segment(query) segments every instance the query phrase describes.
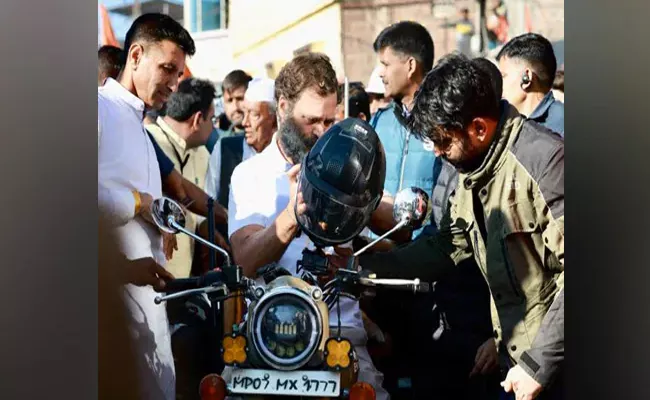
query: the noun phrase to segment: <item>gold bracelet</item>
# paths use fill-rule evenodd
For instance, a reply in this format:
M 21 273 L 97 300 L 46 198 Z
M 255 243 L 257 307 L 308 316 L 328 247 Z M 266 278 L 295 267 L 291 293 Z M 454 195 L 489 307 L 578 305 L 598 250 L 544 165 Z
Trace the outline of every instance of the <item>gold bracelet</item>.
M 135 201 L 135 207 L 134 214 L 137 215 L 140 213 L 141 203 L 141 196 L 139 192 L 135 190 L 133 190 L 132 193 L 133 196 Z

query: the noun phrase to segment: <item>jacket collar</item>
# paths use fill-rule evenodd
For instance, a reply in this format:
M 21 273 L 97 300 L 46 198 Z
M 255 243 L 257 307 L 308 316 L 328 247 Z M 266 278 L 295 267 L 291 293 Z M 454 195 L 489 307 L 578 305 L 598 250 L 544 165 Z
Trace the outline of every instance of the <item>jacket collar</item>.
M 495 137 L 481 166 L 476 170 L 467 174 L 459 174 L 462 183 L 466 190 L 470 190 L 477 185 L 482 186 L 492 178 L 505 161 L 505 156 L 509 147 L 519 131 L 525 120 L 517 111 L 514 107 L 505 101 L 501 101 L 501 117 L 496 129 Z
M 393 99 L 390 105 L 398 121 L 403 127 L 407 128 L 407 119 L 409 114 L 402 103 L 394 99 Z
M 536 120 L 544 116 L 548 111 L 552 104 L 556 101 L 551 90 L 542 98 L 542 100 L 528 118 L 532 120 Z

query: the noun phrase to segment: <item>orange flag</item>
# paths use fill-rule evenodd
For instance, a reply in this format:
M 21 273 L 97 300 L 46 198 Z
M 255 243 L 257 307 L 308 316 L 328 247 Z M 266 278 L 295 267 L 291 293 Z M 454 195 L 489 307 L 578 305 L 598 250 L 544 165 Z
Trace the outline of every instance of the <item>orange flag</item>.
M 102 45 L 111 45 L 119 47 L 119 43 L 116 38 L 112 27 L 108 13 L 104 5 L 100 3 L 101 23 L 102 21 L 101 32 L 101 41 Z

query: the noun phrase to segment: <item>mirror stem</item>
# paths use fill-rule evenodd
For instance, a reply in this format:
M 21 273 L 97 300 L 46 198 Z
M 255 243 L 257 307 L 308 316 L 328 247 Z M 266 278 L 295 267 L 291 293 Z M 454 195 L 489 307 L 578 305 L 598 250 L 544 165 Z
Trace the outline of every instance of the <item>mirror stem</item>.
M 403 219 L 394 227 L 390 230 L 367 245 L 352 255 L 355 257 L 359 256 L 369 248 L 371 247 L 378 242 L 382 240 L 396 231 L 407 225 L 410 221 L 407 219 Z
M 177 224 L 173 216 L 170 216 L 168 221 L 170 225 L 175 229 L 184 233 L 210 248 L 214 249 L 218 251 L 224 255 L 226 259 L 226 265 L 229 266 L 231 265 L 231 261 L 229 256 L 227 252 L 214 244 L 187 230 L 183 227 L 181 225 Z

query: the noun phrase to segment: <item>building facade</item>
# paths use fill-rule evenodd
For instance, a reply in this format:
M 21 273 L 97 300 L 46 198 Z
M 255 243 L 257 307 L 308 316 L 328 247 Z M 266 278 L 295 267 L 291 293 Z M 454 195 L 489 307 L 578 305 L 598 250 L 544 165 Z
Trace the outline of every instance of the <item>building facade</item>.
M 254 76 L 266 76 L 274 79 L 282 66 L 297 54 L 304 51 L 313 51 L 322 52 L 328 55 L 337 71 L 343 73 L 343 62 L 341 38 L 341 2 L 329 0 L 277 0 L 272 2 L 261 0 L 240 0 L 231 3 L 229 17 L 230 23 L 229 28 L 232 39 L 234 63 Z
M 468 7 L 476 32 L 472 40 L 472 48 L 478 51 L 480 44 L 479 1 L 475 0 L 215 0 L 181 0 L 154 0 L 139 0 L 139 7 L 143 12 L 152 11 L 167 12 L 183 23 L 195 40 L 197 48 L 196 55 L 188 60 L 188 65 L 195 76 L 219 82 L 233 69 L 240 68 L 254 76 L 276 77 L 281 67 L 297 54 L 306 51 L 318 51 L 328 55 L 340 78 L 346 76 L 352 81 L 361 81 L 366 83 L 377 61 L 372 46 L 375 37 L 388 25 L 403 20 L 415 20 L 427 28 L 434 39 L 436 60 L 456 49 L 456 38 L 453 24 L 458 18 L 458 10 Z M 531 29 L 547 37 L 563 51 L 564 25 L 564 0 L 486 0 L 486 9 L 500 2 L 507 12 L 509 38 Z M 132 11 L 128 1 L 123 7 L 114 7 L 111 11 L 127 14 Z M 563 60 L 563 53 L 557 57 Z
M 284 64 L 301 51 L 319 51 L 328 55 L 340 77 L 346 76 L 352 81 L 361 81 L 366 83 L 377 61 L 372 46 L 375 38 L 387 25 L 404 20 L 414 20 L 424 25 L 430 32 L 434 40 L 436 60 L 456 49 L 456 38 L 454 28 L 450 27 L 458 18 L 458 11 L 464 7 L 468 8 L 475 27 L 476 34 L 472 40 L 473 48 L 477 51 L 480 45 L 480 17 L 479 2 L 474 0 L 277 0 L 272 2 L 261 0 L 238 0 L 231 3 L 229 9 L 229 29 L 232 45 L 234 64 L 254 75 L 264 75 L 274 78 Z M 530 24 L 533 31 L 543 34 L 553 42 L 564 38 L 564 0 L 502 0 L 507 12 L 510 37 L 525 32 Z M 486 8 L 490 7 L 496 0 L 486 0 Z
M 212 81 L 216 83 L 221 82 L 227 73 L 233 69 L 232 46 L 227 26 L 228 22 L 227 15 L 229 0 L 184 0 L 183 9 L 184 26 L 190 33 L 195 41 L 196 49 L 196 54 L 188 60 L 188 65 L 194 76 Z

